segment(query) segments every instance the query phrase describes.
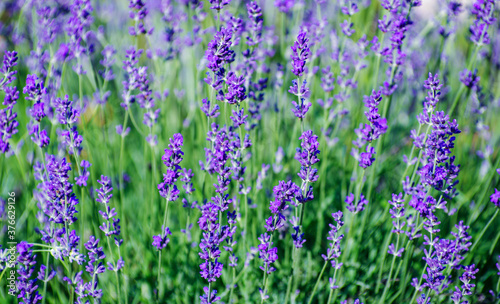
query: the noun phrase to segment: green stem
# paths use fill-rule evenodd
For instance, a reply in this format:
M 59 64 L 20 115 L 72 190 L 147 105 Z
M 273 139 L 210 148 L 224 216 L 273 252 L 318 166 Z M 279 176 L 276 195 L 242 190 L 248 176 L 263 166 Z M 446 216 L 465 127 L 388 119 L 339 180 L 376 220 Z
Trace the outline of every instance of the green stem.
M 308 304 L 311 304 L 313 299 L 322 277 L 325 270 L 328 264 L 328 261 L 325 261 L 324 265 L 319 275 L 315 285 L 311 294 L 310 299 L 309 298 Z
M 159 251 L 158 266 L 158 275 L 157 279 L 158 285 L 158 297 L 160 296 L 161 280 L 161 262 L 162 250 Z M 164 236 L 164 228 L 166 228 L 166 224 L 168 223 L 168 213 L 169 201 L 167 198 L 166 202 L 167 201 L 166 207 L 164 213 L 164 217 L 163 222 L 161 235 Z M 210 292 L 209 295 L 210 297 Z
M 469 251 L 470 254 L 472 254 L 475 248 L 480 241 L 484 234 L 497 216 L 500 210 L 499 208 L 496 208 L 496 210 L 494 214 L 490 219 L 486 225 L 482 230 L 474 243 Z
M 396 245 L 395 249 L 395 251 L 393 254 L 393 258 L 391 264 L 389 275 L 381 298 L 380 299 L 379 303 L 382 304 L 384 303 L 385 299 L 385 297 L 391 285 L 391 280 L 396 258 L 397 257 L 396 254 L 399 248 L 399 243 L 400 235 L 398 232 Z
M 46 291 L 47 287 L 47 280 L 48 274 L 50 270 L 49 261 L 50 257 L 50 253 L 48 252 L 47 251 L 46 263 L 45 267 L 46 266 L 44 278 L 43 296 L 42 303 L 43 304 L 45 303 L 47 295 Z
M 235 281 L 235 267 L 232 267 L 232 283 L 230 288 L 230 292 L 228 302 L 228 304 L 231 304 L 232 302 L 232 297 L 234 289 Z

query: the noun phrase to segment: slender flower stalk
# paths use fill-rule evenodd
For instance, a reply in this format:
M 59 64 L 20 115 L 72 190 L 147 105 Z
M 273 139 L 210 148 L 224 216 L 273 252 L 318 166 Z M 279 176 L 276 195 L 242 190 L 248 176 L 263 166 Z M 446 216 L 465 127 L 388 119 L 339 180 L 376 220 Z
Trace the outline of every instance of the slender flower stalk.
M 166 247 L 170 240 L 168 237 L 171 233 L 168 224 L 168 211 L 169 203 L 177 200 L 180 193 L 177 187 L 176 183 L 181 174 L 181 168 L 179 164 L 183 159 L 184 152 L 181 150 L 183 143 L 183 136 L 177 132 L 170 140 L 170 143 L 163 156 L 162 155 L 162 160 L 167 168 L 167 172 L 163 174 L 163 180 L 158 185 L 159 195 L 166 199 L 166 204 L 163 219 L 163 223 L 161 229 L 161 234 L 153 236 L 153 241 L 152 245 L 159 251 L 158 262 L 158 281 L 159 295 L 162 287 L 161 280 L 161 258 L 163 249 Z

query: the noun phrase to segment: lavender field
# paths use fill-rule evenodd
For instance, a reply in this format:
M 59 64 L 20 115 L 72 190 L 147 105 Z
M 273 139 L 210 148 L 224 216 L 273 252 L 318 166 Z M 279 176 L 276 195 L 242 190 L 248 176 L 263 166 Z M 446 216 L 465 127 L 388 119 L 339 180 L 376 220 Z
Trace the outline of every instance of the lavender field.
M 0 303 L 82 304 L 107 303 L 251 303 L 432 304 L 500 303 L 500 24 L 500 2 L 493 0 L 206 0 L 0 0 L 0 241 Z

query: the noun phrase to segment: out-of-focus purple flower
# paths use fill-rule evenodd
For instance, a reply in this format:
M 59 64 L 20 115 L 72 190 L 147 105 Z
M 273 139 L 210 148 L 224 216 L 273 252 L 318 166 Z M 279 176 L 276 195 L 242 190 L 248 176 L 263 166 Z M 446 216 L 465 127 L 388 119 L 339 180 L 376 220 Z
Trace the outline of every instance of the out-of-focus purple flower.
M 75 179 L 75 183 L 80 186 L 87 186 L 87 181 L 89 177 L 90 173 L 88 169 L 91 165 L 87 160 L 82 160 L 80 164 L 80 165 L 82 168 L 82 170 L 81 175 L 76 178 Z
M 274 173 L 279 173 L 282 171 L 283 167 L 282 163 L 284 156 L 284 151 L 282 147 L 278 147 L 276 152 L 275 155 L 275 161 L 273 164 L 273 169 Z
M 357 203 L 353 193 L 351 193 L 346 197 L 345 201 L 346 205 L 346 209 L 353 213 L 354 214 L 358 213 L 364 210 L 364 206 L 368 204 L 368 202 L 365 198 L 363 194 L 360 194 L 360 197 Z
M 394 245 L 395 244 L 391 243 L 388 248 L 388 253 L 397 257 L 401 257 L 402 254 L 404 250 L 404 247 L 401 248 L 396 250 Z
M 263 180 L 268 176 L 268 172 L 270 168 L 270 165 L 262 164 L 261 169 L 257 174 L 256 184 L 256 188 L 257 190 L 261 190 L 263 187 Z
M 79 155 L 81 151 L 84 148 L 82 147 L 83 137 L 79 134 L 78 133 L 77 128 L 78 127 L 74 126 L 66 130 L 62 130 L 59 132 L 60 138 L 60 143 L 63 147 L 67 149 L 69 154 L 74 155 L 74 154 Z
M 295 0 L 275 0 L 274 5 L 276 7 L 282 12 L 285 13 L 287 13 L 291 11 L 295 3 Z
M 73 68 L 76 73 L 80 75 L 86 74 L 86 72 L 83 68 L 82 62 L 82 58 L 92 52 L 94 47 L 93 44 L 88 42 L 87 35 L 90 26 L 94 21 L 92 13 L 93 9 L 90 0 L 74 0 L 70 7 L 70 16 L 66 23 L 65 31 L 69 38 L 69 42 L 67 46 L 68 54 L 66 57 L 73 57 L 78 60 L 76 64 Z M 82 42 L 87 42 L 86 46 L 82 45 Z
M 194 174 L 191 169 L 189 169 L 183 168 L 183 170 L 180 174 L 181 178 L 180 179 L 183 183 L 184 181 L 183 187 L 188 195 L 194 192 L 195 190 L 191 181 L 192 177 L 193 179 Z
M 122 125 L 118 125 L 117 124 L 116 129 L 117 134 L 123 137 L 125 137 L 129 134 L 130 130 L 130 127 L 128 127 L 124 130 L 123 131 L 123 127 Z
M 129 35 L 133 36 L 137 36 L 142 34 L 146 34 L 151 35 L 153 31 L 153 27 L 148 30 L 145 23 L 145 19 L 148 14 L 148 10 L 146 6 L 146 1 L 142 0 L 130 0 L 129 3 L 130 12 L 129 15 L 130 19 L 132 19 L 135 25 L 129 27 Z
M 209 118 L 216 118 L 220 115 L 219 108 L 220 108 L 218 104 L 214 103 L 212 108 L 212 103 L 208 100 L 207 99 L 203 99 L 201 109 L 204 114 Z
M 467 88 L 475 90 L 477 89 L 479 84 L 480 78 L 477 74 L 477 69 L 476 69 L 472 72 L 467 69 L 466 69 L 461 72 L 460 73 L 460 80 Z
M 114 80 L 115 76 L 113 72 L 112 67 L 115 62 L 115 58 L 114 57 L 116 53 L 116 49 L 111 45 L 107 45 L 102 51 L 101 53 L 104 59 L 100 60 L 100 64 L 104 67 L 104 70 L 99 70 L 99 74 L 102 76 L 105 81 L 109 81 Z
M 472 7 L 471 12 L 477 18 L 470 27 L 471 39 L 476 45 L 490 44 L 490 38 L 488 32 L 489 26 L 493 24 L 496 20 L 494 14 L 495 6 L 495 2 L 492 0 L 475 0 Z
M 37 279 L 42 282 L 47 283 L 52 280 L 55 276 L 56 275 L 56 271 L 54 269 L 50 270 L 46 266 L 42 264 L 40 267 L 40 269 L 37 275 Z
M 223 9 L 223 8 L 229 4 L 230 4 L 231 0 L 209 0 L 209 1 L 211 5 L 211 9 L 219 11 Z
M 490 196 L 490 200 L 496 207 L 500 208 L 500 191 L 498 189 L 494 189 L 494 193 Z
M 340 25 L 342 32 L 344 35 L 349 37 L 353 35 L 355 31 L 353 28 L 353 23 L 349 22 L 348 20 L 344 20 Z

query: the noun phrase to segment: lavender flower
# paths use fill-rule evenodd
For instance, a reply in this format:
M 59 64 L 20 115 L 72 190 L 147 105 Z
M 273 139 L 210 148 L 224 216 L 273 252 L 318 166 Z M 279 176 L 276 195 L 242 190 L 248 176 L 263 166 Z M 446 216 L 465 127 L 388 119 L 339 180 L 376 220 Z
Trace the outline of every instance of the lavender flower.
M 17 113 L 14 112 L 13 109 L 19 97 L 19 92 L 15 86 L 7 86 L 10 84 L 16 79 L 15 74 L 18 72 L 12 69 L 17 65 L 18 56 L 17 58 L 17 52 L 13 51 L 12 52 L 6 51 L 3 60 L 3 64 L 0 68 L 0 73 L 3 74 L 3 78 L 0 82 L 0 91 L 4 91 L 5 95 L 4 100 L 2 104 L 7 107 L 0 109 L 0 153 L 8 153 L 11 149 L 9 139 L 18 132 L 17 128 L 18 124 L 17 119 Z
M 75 0 L 70 7 L 70 16 L 67 22 L 65 30 L 70 41 L 67 48 L 70 55 L 77 59 L 77 64 L 73 68 L 78 75 L 86 74 L 86 72 L 83 68 L 82 61 L 84 56 L 88 55 L 93 49 L 92 44 L 88 44 L 86 49 L 82 44 L 83 41 L 88 43 L 86 33 L 93 22 L 93 18 L 92 13 L 93 9 L 90 0 Z
M 498 208 L 500 208 L 500 191 L 498 189 L 494 189 L 494 193 L 490 196 L 490 201 Z
M 184 154 L 181 149 L 183 144 L 183 138 L 181 134 L 177 133 L 170 139 L 170 143 L 163 156 L 162 159 L 167 168 L 167 172 L 163 174 L 163 181 L 157 185 L 160 195 L 166 199 L 167 203 L 165 211 L 161 234 L 153 236 L 153 241 L 152 245 L 160 251 L 165 248 L 169 241 L 167 235 L 171 235 L 170 231 L 166 224 L 169 202 L 176 201 L 180 193 L 176 184 L 175 184 L 180 176 L 180 163 Z
M 16 285 L 18 292 L 18 299 L 21 299 L 19 303 L 28 304 L 33 304 L 37 303 L 42 300 L 42 297 L 37 290 L 38 287 L 36 283 L 38 278 L 32 278 L 36 263 L 36 255 L 34 255 L 31 248 L 34 246 L 24 241 L 17 245 L 17 259 L 18 271 L 17 269 L 18 276 Z
M 45 167 L 38 162 L 35 166 L 36 176 L 41 182 L 38 187 L 40 192 L 35 192 L 35 196 L 38 203 L 38 206 L 43 213 L 39 217 L 42 227 L 36 230 L 42 235 L 42 240 L 52 246 L 51 253 L 56 259 L 64 260 L 66 257 L 71 262 L 75 261 L 79 264 L 82 264 L 84 260 L 83 254 L 79 252 L 78 246 L 80 239 L 74 230 L 70 231 L 69 227 L 77 220 L 76 215 L 76 206 L 79 202 L 73 191 L 73 186 L 69 181 L 69 172 L 71 168 L 65 157 L 60 159 L 55 156 L 46 154 Z
M 304 73 L 306 63 L 310 56 L 309 40 L 307 32 L 301 31 L 298 35 L 296 40 L 291 48 L 292 52 L 291 58 L 292 60 L 292 72 L 297 76 L 297 80 L 293 80 L 292 85 L 288 91 L 298 97 L 298 101 L 292 101 L 293 106 L 292 111 L 296 117 L 302 120 L 312 104 L 309 102 L 305 102 L 305 98 L 309 97 L 310 93 L 305 79 L 301 79 Z
M 281 12 L 285 13 L 289 13 L 292 9 L 295 3 L 295 0 L 275 0 L 274 4 Z
M 210 8 L 214 10 L 220 11 L 221 10 L 232 1 L 230 0 L 209 0 L 209 1 L 212 6 Z
M 82 168 L 81 175 L 76 178 L 75 179 L 75 184 L 79 185 L 80 186 L 87 186 L 87 181 L 90 175 L 90 173 L 88 169 L 91 165 L 88 161 L 84 160 L 82 160 L 80 164 L 80 165 Z
M 170 240 L 168 237 L 168 236 L 172 234 L 170 231 L 171 230 L 167 227 L 163 227 L 163 225 L 161 231 L 163 232 L 159 235 L 154 235 L 153 238 L 153 242 L 152 244 L 156 249 L 161 251 L 162 250 L 167 247 L 168 244 Z
M 200 243 L 200 249 L 203 251 L 198 254 L 205 261 L 200 266 L 201 271 L 200 272 L 201 276 L 209 282 L 209 285 L 222 275 L 223 264 L 219 262 L 221 252 L 219 248 L 220 244 L 225 238 L 225 231 L 221 229 L 218 223 L 218 218 L 220 207 L 210 201 L 201 208 L 202 213 L 198 221 L 199 226 L 203 233 L 202 232 L 203 237 Z M 211 303 L 218 300 L 215 296 L 216 292 L 209 294 L 209 288 L 205 287 L 204 290 L 205 294 L 199 297 L 203 303 Z
M 354 214 L 356 214 L 364 210 L 364 206 L 368 204 L 368 202 L 362 193 L 361 195 L 360 193 L 360 197 L 357 203 L 353 193 L 351 193 L 346 197 L 345 201 L 346 205 L 346 209 L 353 213 Z
M 207 76 L 204 81 L 211 86 L 217 92 L 217 100 L 224 101 L 224 95 L 222 91 L 222 86 L 223 82 L 226 77 L 226 70 L 224 65 L 229 64 L 235 60 L 235 52 L 229 48 L 232 46 L 233 33 L 230 29 L 222 27 L 214 36 L 214 38 L 208 45 L 205 55 L 208 62 L 206 67 L 212 71 L 213 75 L 207 72 Z
M 108 46 L 105 46 L 101 53 L 104 59 L 100 60 L 100 64 L 104 67 L 104 70 L 99 70 L 99 73 L 103 78 L 106 82 L 113 80 L 115 76 L 113 72 L 112 67 L 115 62 L 116 49 L 111 45 L 106 45 Z
M 340 234 L 340 228 L 344 225 L 343 216 L 343 212 L 339 211 L 331 214 L 337 225 L 329 224 L 330 228 L 327 239 L 330 241 L 329 246 L 327 249 L 326 255 L 322 253 L 322 258 L 326 261 L 331 261 L 332 267 L 339 270 L 343 263 L 338 263 L 338 258 L 340 257 L 341 253 L 340 243 L 344 236 L 344 234 Z
M 103 293 L 102 289 L 98 288 L 98 276 L 106 271 L 106 269 L 101 260 L 104 260 L 106 257 L 102 247 L 99 247 L 99 239 L 97 239 L 93 236 L 90 236 L 89 241 L 85 243 L 85 247 L 88 251 L 88 262 L 85 269 L 93 279 L 89 282 L 85 284 L 83 280 L 77 280 L 77 286 L 75 289 L 76 294 L 78 295 L 77 300 L 79 303 L 83 303 L 83 298 L 91 298 L 98 301 L 102 298 Z
M 134 22 L 134 26 L 129 26 L 129 35 L 133 36 L 137 36 L 141 34 L 146 34 L 151 35 L 154 29 L 152 28 L 148 30 L 145 23 L 145 19 L 148 14 L 148 10 L 146 7 L 146 1 L 140 0 L 129 0 L 129 7 L 131 10 L 129 16 Z
M 371 146 L 371 142 L 378 139 L 383 134 L 387 131 L 387 123 L 386 118 L 382 118 L 378 111 L 378 105 L 382 99 L 381 95 L 381 91 L 377 91 L 373 90 L 371 96 L 364 96 L 364 100 L 365 106 L 370 110 L 364 113 L 370 123 L 368 124 L 360 124 L 359 128 L 354 130 L 358 136 L 358 139 L 352 143 L 358 148 L 353 148 L 351 154 L 359 161 L 359 166 L 365 169 L 371 166 L 375 160 L 374 154 L 376 154 L 375 149 Z M 369 142 L 370 144 L 366 146 L 366 151 L 359 153 L 359 149 L 360 149 Z
M 476 45 L 490 44 L 490 38 L 488 32 L 489 26 L 494 23 L 496 19 L 494 15 L 495 4 L 493 0 L 475 0 L 471 12 L 476 18 L 476 19 L 470 27 L 471 39 Z
M 30 110 L 30 114 L 32 119 L 28 125 L 29 134 L 32 135 L 31 140 L 35 143 L 42 148 L 48 145 L 50 140 L 47 134 L 46 130 L 41 130 L 40 122 L 46 115 L 44 108 L 45 108 L 45 104 L 43 100 L 46 96 L 47 92 L 44 86 L 42 81 L 35 75 L 28 75 L 26 81 L 26 85 L 23 90 L 23 93 L 27 95 L 26 99 L 32 101 L 33 101 L 33 106 Z
M 212 108 L 212 103 L 208 100 L 207 99 L 203 99 L 202 102 L 203 105 L 201 107 L 202 112 L 210 119 L 211 118 L 217 118 L 220 114 L 219 109 L 219 105 L 215 104 L 214 104 Z
M 177 199 L 180 192 L 175 184 L 180 175 L 180 163 L 184 154 L 181 149 L 183 142 L 183 138 L 181 134 L 177 133 L 178 134 L 174 134 L 173 139 L 170 139 L 170 143 L 165 151 L 164 155 L 162 156 L 162 160 L 167 168 L 167 172 L 163 174 L 163 181 L 158 186 L 159 193 L 163 197 L 168 201 L 174 201 Z

